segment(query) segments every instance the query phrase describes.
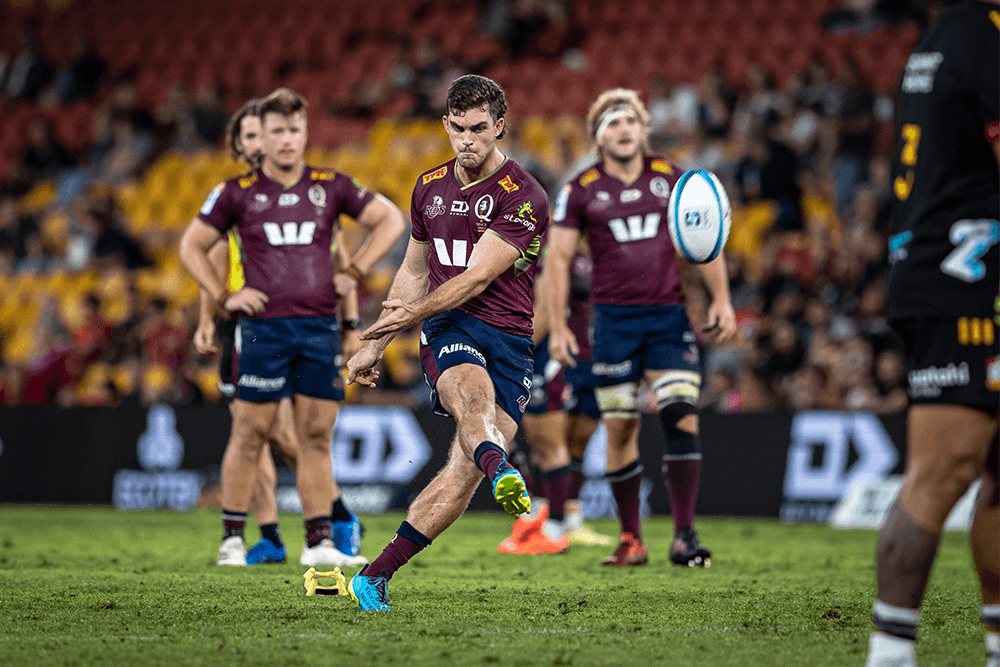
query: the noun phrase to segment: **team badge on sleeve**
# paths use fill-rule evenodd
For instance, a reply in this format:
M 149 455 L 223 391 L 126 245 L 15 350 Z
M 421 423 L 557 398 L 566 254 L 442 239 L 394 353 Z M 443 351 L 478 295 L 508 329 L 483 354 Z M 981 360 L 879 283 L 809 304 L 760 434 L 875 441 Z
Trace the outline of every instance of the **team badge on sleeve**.
M 592 183 L 600 178 L 600 173 L 596 168 L 592 168 L 586 172 L 580 177 L 579 182 L 580 186 L 585 188 Z
M 652 170 L 670 175 L 674 171 L 669 162 L 661 159 L 654 159 L 650 165 Z
M 200 215 L 210 215 L 219 197 L 224 189 L 226 183 L 222 183 L 213 188 L 200 210 Z

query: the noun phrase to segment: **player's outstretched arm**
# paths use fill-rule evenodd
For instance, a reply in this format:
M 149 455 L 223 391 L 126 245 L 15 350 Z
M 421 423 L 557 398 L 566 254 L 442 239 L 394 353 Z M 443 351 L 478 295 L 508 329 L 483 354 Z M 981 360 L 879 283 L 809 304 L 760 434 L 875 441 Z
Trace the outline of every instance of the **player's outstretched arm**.
M 566 318 L 569 296 L 569 287 L 571 263 L 579 241 L 580 232 L 575 229 L 555 225 L 550 227 L 544 271 L 546 278 L 545 292 L 547 293 L 549 322 L 549 350 L 551 357 L 566 367 L 576 367 L 575 355 L 579 354 L 579 347 L 575 337 L 568 327 Z
M 707 342 L 723 342 L 734 336 L 737 330 L 736 317 L 732 306 L 728 283 L 728 276 L 726 268 L 724 254 L 720 252 L 719 256 L 710 262 L 698 265 L 704 279 L 710 295 L 711 301 L 708 308 L 707 321 L 703 329 L 703 333 Z
M 360 277 L 368 273 L 392 248 L 406 229 L 406 223 L 402 213 L 398 207 L 384 196 L 376 194 L 364 209 L 356 221 L 370 231 L 356 253 L 349 257 L 346 265 L 335 278 L 338 292 L 345 288 L 344 280 L 353 280 L 356 287 Z
M 496 234 L 488 232 L 484 234 L 471 254 L 468 269 L 445 282 L 432 292 L 414 302 L 389 299 L 383 304 L 384 312 L 377 322 L 363 334 L 362 338 L 368 339 L 381 337 L 406 329 L 427 318 L 457 307 L 480 293 L 498 276 L 512 266 L 521 255 L 521 251 Z

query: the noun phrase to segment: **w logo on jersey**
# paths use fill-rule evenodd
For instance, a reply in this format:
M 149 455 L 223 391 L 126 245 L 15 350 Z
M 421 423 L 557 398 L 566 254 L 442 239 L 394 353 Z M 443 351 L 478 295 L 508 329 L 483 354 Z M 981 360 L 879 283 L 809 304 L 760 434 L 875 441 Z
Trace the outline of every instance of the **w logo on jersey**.
M 661 216 L 657 211 L 644 216 L 640 215 L 630 216 L 624 220 L 620 218 L 610 220 L 608 224 L 617 242 L 624 242 L 654 238 L 657 235 Z
M 316 221 L 307 221 L 302 223 L 288 222 L 281 224 L 266 221 L 262 226 L 268 241 L 273 246 L 296 245 L 311 245 L 316 228 Z
M 471 254 L 469 247 L 468 241 L 459 239 L 452 240 L 450 255 L 446 240 L 438 238 L 433 238 L 434 247 L 438 260 L 442 266 L 455 266 L 467 268 Z M 472 244 L 473 251 L 476 244 Z

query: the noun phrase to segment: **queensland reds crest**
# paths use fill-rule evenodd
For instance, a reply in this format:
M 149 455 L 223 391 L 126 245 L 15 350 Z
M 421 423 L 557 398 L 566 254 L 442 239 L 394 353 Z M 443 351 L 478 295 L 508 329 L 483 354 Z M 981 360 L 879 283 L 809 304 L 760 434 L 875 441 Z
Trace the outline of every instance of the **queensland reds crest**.
M 494 207 L 494 200 L 492 196 L 487 194 L 479 198 L 475 206 L 475 214 L 482 220 L 489 220 Z
M 442 196 L 435 195 L 432 199 L 432 203 L 425 206 L 424 211 L 426 216 L 431 219 L 439 216 L 445 213 L 445 208 Z
M 325 206 L 327 197 L 325 188 L 319 184 L 313 184 L 308 191 L 308 198 L 314 205 L 321 208 Z

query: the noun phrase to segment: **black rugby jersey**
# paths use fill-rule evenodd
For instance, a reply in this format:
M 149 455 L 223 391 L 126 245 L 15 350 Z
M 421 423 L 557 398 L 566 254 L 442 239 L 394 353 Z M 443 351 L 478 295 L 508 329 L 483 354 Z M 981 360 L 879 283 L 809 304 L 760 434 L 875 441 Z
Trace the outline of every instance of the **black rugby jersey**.
M 944 10 L 918 41 L 901 75 L 897 116 L 897 145 L 893 173 L 894 200 L 893 233 L 890 242 L 889 310 L 893 318 L 920 316 L 992 317 L 994 298 L 1000 289 L 1000 172 L 990 142 L 1000 137 L 1000 5 L 967 0 Z

